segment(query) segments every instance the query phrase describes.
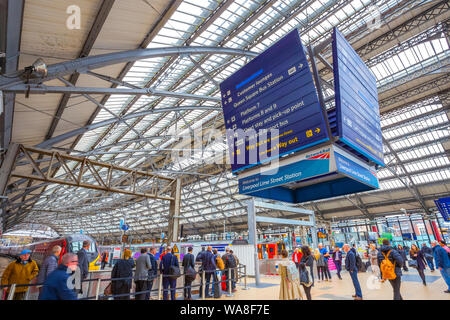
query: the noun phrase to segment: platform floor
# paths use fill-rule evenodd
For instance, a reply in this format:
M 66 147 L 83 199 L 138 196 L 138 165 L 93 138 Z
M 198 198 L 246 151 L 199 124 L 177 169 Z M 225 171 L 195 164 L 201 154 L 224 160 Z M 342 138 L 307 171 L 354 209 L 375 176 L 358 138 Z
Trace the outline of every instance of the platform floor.
M 445 283 L 441 276 L 439 271 L 432 272 L 428 270 L 425 271 L 427 286 L 423 285 L 416 269 L 411 269 L 407 272 L 403 272 L 401 291 L 404 300 L 450 300 L 450 293 L 443 293 L 447 288 Z M 353 300 L 354 290 L 350 276 L 348 272 L 341 272 L 343 280 L 338 279 L 335 272 L 332 272 L 332 281 L 328 282 L 324 281 L 320 282 L 316 282 L 311 291 L 312 300 Z M 232 297 L 222 296 L 221 300 L 277 300 L 279 295 L 279 288 L 280 278 L 276 276 L 262 276 L 262 287 L 255 288 L 255 278 L 248 278 L 248 284 L 249 290 L 242 290 L 242 288 L 238 283 L 238 291 L 234 292 Z M 378 281 L 372 281 L 373 278 L 370 272 L 358 273 L 359 280 L 363 294 L 363 299 L 368 300 L 392 300 L 393 296 L 392 288 L 389 282 L 381 283 Z

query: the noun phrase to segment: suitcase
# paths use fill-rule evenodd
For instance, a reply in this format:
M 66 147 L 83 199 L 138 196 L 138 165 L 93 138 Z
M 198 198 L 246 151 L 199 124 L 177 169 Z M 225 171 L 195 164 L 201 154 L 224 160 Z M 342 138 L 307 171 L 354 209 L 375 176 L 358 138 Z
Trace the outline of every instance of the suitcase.
M 226 276 L 224 275 L 222 275 L 222 278 L 221 287 L 223 291 L 226 291 Z
M 214 298 L 220 298 L 222 294 L 222 292 L 221 287 L 219 282 L 215 282 L 214 285 Z

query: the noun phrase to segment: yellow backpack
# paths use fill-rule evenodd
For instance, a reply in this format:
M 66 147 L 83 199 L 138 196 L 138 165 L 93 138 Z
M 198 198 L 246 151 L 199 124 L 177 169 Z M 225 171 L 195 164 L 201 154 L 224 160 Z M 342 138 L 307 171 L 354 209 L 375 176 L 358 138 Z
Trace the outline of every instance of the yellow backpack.
M 395 262 L 393 263 L 388 259 L 389 255 L 391 252 L 391 250 L 390 249 L 386 256 L 382 251 L 382 253 L 385 259 L 382 261 L 380 267 L 382 275 L 382 278 L 386 280 L 392 280 L 396 279 L 395 268 Z
M 224 263 L 222 259 L 220 259 L 222 258 L 218 256 L 216 259 L 216 264 L 217 268 L 220 268 L 218 269 L 223 270 L 225 266 L 224 267 Z

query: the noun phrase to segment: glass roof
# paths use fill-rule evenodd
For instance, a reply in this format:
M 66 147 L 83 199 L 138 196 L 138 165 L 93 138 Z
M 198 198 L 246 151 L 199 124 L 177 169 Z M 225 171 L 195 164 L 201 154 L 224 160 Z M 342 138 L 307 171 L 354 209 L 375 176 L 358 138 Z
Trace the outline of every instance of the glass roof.
M 358 40 L 368 35 L 366 24 L 374 19 L 376 12 L 383 13 L 383 24 L 410 9 L 404 1 L 368 0 L 338 1 L 314 0 L 279 0 L 262 11 L 263 0 L 236 0 L 218 16 L 211 17 L 222 2 L 209 0 L 185 0 L 149 44 L 148 48 L 180 46 L 220 46 L 261 52 L 280 38 L 295 28 L 299 28 L 303 44 L 317 45 L 329 35 L 332 28 L 337 25 L 342 33 Z M 245 215 L 245 197 L 237 196 L 237 180 L 227 171 L 202 180 L 194 178 L 203 176 L 196 174 L 212 157 L 222 157 L 229 154 L 224 139 L 213 140 L 200 152 L 194 153 L 192 157 L 178 161 L 170 157 L 177 149 L 177 139 L 174 134 L 185 135 L 200 127 L 213 128 L 223 122 L 221 112 L 209 110 L 174 110 L 152 113 L 137 119 L 120 122 L 85 133 L 74 149 L 98 160 L 132 168 L 155 166 L 154 159 L 162 159 L 158 169 L 166 175 L 193 174 L 193 182 L 183 188 L 182 223 L 190 223 L 194 228 L 197 223 Z M 383 134 L 396 154 L 395 155 L 384 145 L 386 163 L 394 165 L 401 180 L 410 177 L 417 186 L 450 179 L 450 162 L 442 142 L 449 137 L 449 122 L 447 111 L 436 94 L 380 115 Z M 65 232 L 76 232 L 82 227 L 87 233 L 104 234 L 118 231 L 119 220 L 125 216 L 133 229 L 154 232 L 167 227 L 167 203 L 156 200 L 147 200 L 135 203 L 124 203 L 130 197 L 95 193 L 91 190 L 74 189 L 64 186 L 51 186 L 33 208 L 44 210 L 35 219 L 44 221 L 52 217 L 52 224 Z M 192 94 L 221 97 L 217 85 L 246 63 L 249 58 L 212 54 L 157 58 L 136 61 L 123 79 L 128 85 Z M 435 38 L 419 42 L 417 33 L 404 41 L 408 46 L 396 45 L 365 60 L 376 77 L 380 96 L 394 87 L 430 72 L 440 72 L 448 63 L 450 52 L 447 40 L 437 32 Z M 217 103 L 167 97 L 145 96 L 135 97 L 114 95 L 110 97 L 96 117 L 94 123 L 115 117 L 142 111 L 172 108 L 183 106 L 221 106 Z M 406 187 L 404 183 L 387 168 L 379 170 L 380 192 Z M 209 24 L 206 29 L 198 29 L 206 20 Z M 397 164 L 397 157 L 401 160 L 403 167 Z M 85 203 L 95 195 L 95 201 Z M 328 48 L 324 56 L 331 56 Z M 68 224 L 66 216 L 72 217 Z M 326 96 L 334 92 L 329 89 Z

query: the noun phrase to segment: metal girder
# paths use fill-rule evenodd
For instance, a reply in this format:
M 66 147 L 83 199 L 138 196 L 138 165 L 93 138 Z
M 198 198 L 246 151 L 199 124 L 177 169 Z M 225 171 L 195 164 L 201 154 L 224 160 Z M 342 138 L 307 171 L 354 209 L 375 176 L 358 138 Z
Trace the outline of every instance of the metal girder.
M 219 110 L 219 107 L 203 106 L 180 106 L 178 107 L 162 108 L 146 111 L 128 114 L 121 117 L 121 119 L 113 118 L 105 120 L 77 129 L 73 130 L 52 138 L 45 141 L 35 146 L 38 148 L 47 148 L 51 147 L 55 144 L 65 140 L 72 137 L 82 134 L 95 129 L 122 121 L 145 116 L 151 114 L 157 113 L 161 113 L 183 110 Z
M 422 26 L 426 23 L 430 21 L 436 21 L 435 19 L 439 16 L 445 13 L 449 13 L 450 5 L 448 1 L 444 0 L 437 3 L 437 4 L 422 12 L 398 26 L 381 35 L 377 38 L 364 45 L 356 50 L 358 55 L 362 57 L 380 48 L 388 43 L 392 41 L 398 41 L 398 39 L 403 37 L 408 34 L 414 29 Z
M 29 161 L 36 174 L 27 175 L 15 171 L 11 173 L 11 177 L 42 181 L 73 186 L 137 196 L 165 200 L 173 200 L 172 197 L 161 195 L 164 191 L 165 182 L 172 183 L 173 179 L 152 173 L 119 167 L 91 160 L 87 158 L 69 156 L 55 151 L 51 151 L 27 147 L 20 145 L 19 149 Z M 64 169 L 65 173 L 56 178 L 52 177 L 53 173 L 49 169 L 45 174 L 41 169 L 38 163 L 34 161 L 32 154 L 45 157 L 49 157 L 50 167 L 57 162 Z M 76 173 L 70 169 L 67 162 L 76 163 L 80 165 L 81 169 Z M 90 172 L 97 183 L 93 183 L 91 178 L 88 182 L 85 175 L 86 172 Z M 150 188 L 153 193 L 144 192 Z
M 448 1 L 444 0 L 425 10 L 403 23 L 395 27 L 390 29 L 375 39 L 367 43 L 356 49 L 355 49 L 359 56 L 364 59 L 365 56 L 377 51 L 387 44 L 396 40 L 395 47 L 403 48 L 403 46 L 398 39 L 410 36 L 411 31 L 417 28 L 419 31 L 423 30 L 425 24 L 435 20 L 439 16 L 447 12 L 448 12 L 449 6 Z M 331 73 L 327 67 L 320 70 L 320 75 L 325 75 Z M 384 52 L 380 55 L 383 56 Z
M 69 75 L 75 72 L 84 73 L 88 71 L 109 66 L 115 64 L 146 59 L 171 56 L 175 56 L 195 54 L 218 54 L 238 56 L 249 56 L 253 57 L 258 54 L 246 50 L 218 47 L 166 47 L 166 48 L 140 49 L 120 52 L 116 52 L 81 58 L 72 61 L 62 62 L 47 66 L 48 72 L 44 78 L 29 79 L 30 84 L 40 83 L 43 81 L 48 81 Z M 20 76 L 8 78 L 0 78 L 0 89 L 5 89 L 9 87 L 14 86 L 17 82 L 22 83 L 26 82 Z
M 218 97 L 204 96 L 185 93 L 172 92 L 163 90 L 157 90 L 150 88 L 129 89 L 121 88 L 105 88 L 83 87 L 71 87 L 57 86 L 35 85 L 20 84 L 9 87 L 3 90 L 6 92 L 40 94 L 51 93 L 55 93 L 59 94 L 63 93 L 76 94 L 85 94 L 130 95 L 144 95 L 176 98 L 181 99 L 203 100 L 204 101 L 220 102 L 222 100 Z
M 397 153 L 392 147 L 389 142 L 383 136 L 383 142 L 390 151 L 393 156 L 395 157 L 396 161 L 396 165 L 400 166 L 409 181 L 409 185 L 399 178 L 400 181 L 411 191 L 413 195 L 418 201 L 425 212 L 425 214 L 429 214 L 428 209 L 421 195 L 418 190 L 418 189 L 410 175 L 405 166 L 399 157 Z M 393 174 L 397 176 L 398 175 L 396 171 L 389 167 L 388 168 Z
M 434 71 L 441 69 L 446 66 L 450 65 L 450 57 L 447 57 L 434 63 L 430 64 L 427 62 L 435 60 L 436 56 L 434 56 L 431 58 L 420 62 L 416 65 L 409 67 L 412 68 L 418 65 L 422 67 L 414 72 L 407 72 L 407 74 L 392 81 L 384 85 L 378 87 L 379 94 L 390 90 L 394 88 L 402 85 L 407 82 L 412 81 L 426 75 L 430 74 Z
M 111 10 L 115 0 L 103 0 L 99 10 L 86 40 L 78 56 L 80 59 L 89 55 L 94 44 Z M 66 107 L 70 97 L 69 92 L 63 95 L 60 101 L 51 124 L 45 137 L 45 140 L 50 139 L 53 135 L 59 121 L 58 119 L 61 117 Z M 69 82 L 75 85 L 78 80 L 80 73 L 76 72 L 70 76 Z
M 23 19 L 24 4 L 24 0 L 0 0 L 0 53 L 4 53 L 4 57 L 0 59 L 0 79 L 9 79 L 2 76 L 2 74 L 13 74 L 18 69 L 20 43 Z M 0 115 L 0 150 L 6 150 L 11 140 L 13 121 L 15 98 L 15 93 L 6 93 L 2 94 L 0 89 L 0 105 L 3 104 L 3 111 Z
M 1 165 L 0 172 L 0 195 L 5 195 L 8 179 L 9 181 L 10 174 L 13 169 L 15 161 L 17 157 L 19 150 L 19 145 L 14 143 L 10 145 Z

